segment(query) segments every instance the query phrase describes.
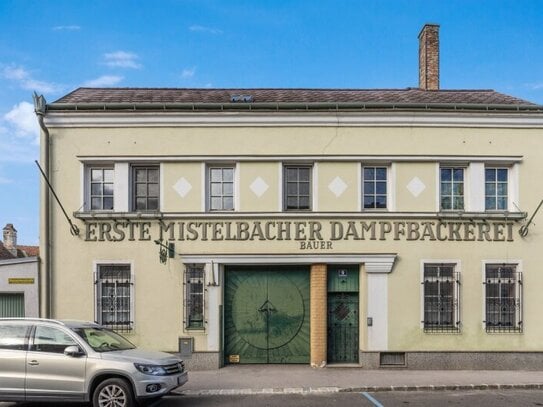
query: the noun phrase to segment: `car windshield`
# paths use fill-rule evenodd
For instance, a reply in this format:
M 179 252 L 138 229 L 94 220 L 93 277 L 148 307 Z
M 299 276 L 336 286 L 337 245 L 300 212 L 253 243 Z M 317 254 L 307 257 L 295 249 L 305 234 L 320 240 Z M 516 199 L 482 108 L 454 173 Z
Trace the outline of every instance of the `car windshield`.
M 71 328 L 76 333 L 97 352 L 103 352 L 133 349 L 136 347 L 122 336 L 111 330 L 106 328 L 88 327 L 83 327 L 81 328 Z

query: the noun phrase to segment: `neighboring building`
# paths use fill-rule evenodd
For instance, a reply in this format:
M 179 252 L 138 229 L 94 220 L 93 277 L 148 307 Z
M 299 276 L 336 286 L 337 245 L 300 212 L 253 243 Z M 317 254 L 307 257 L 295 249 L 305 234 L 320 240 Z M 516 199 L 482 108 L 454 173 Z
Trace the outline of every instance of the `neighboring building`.
M 539 299 L 543 286 L 539 252 L 543 246 L 543 213 L 537 214 L 534 223 L 527 222 L 543 197 L 543 185 L 536 174 L 543 174 L 543 107 L 490 90 L 439 90 L 438 26 L 426 25 L 420 35 L 420 88 L 384 90 L 328 89 L 180 89 L 80 88 L 49 105 L 37 97 L 37 111 L 42 127 L 41 162 L 58 197 L 75 222 L 72 228 L 44 186 L 42 193 L 43 314 L 57 318 L 90 319 L 123 331 L 135 344 L 188 355 L 191 368 L 216 368 L 229 363 L 305 363 L 318 366 L 335 363 L 354 363 L 366 368 L 405 365 L 411 368 L 535 368 L 543 363 L 543 318 Z
M 39 281 L 38 277 L 39 265 L 39 246 L 22 246 L 17 244 L 17 231 L 12 224 L 7 224 L 3 229 L 3 241 L 0 241 L 0 317 L 20 317 L 24 316 L 33 317 L 39 317 Z

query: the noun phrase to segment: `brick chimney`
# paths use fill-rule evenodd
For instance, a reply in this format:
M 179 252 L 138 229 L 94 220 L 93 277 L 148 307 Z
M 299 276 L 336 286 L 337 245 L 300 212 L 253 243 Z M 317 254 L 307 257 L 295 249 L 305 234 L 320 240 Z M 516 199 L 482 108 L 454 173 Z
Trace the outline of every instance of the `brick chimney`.
M 13 225 L 14 224 L 7 224 L 3 229 L 3 245 L 9 252 L 15 256 L 17 256 L 17 232 Z
M 418 36 L 419 40 L 419 88 L 423 90 L 439 90 L 439 25 L 433 24 L 425 24 Z

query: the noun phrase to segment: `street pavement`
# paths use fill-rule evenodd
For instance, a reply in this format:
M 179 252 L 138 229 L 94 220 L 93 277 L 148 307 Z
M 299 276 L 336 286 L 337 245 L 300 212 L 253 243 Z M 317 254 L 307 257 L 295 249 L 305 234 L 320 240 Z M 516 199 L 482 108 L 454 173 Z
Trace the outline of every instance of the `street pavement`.
M 526 389 L 531 390 L 543 389 L 543 368 L 539 371 L 517 370 L 513 371 L 483 370 L 424 370 L 390 369 L 366 370 L 354 367 L 340 367 L 312 368 L 306 365 L 230 365 L 221 369 L 206 371 L 189 371 L 189 382 L 175 392 L 188 396 L 207 395 L 293 394 L 359 392 L 409 391 L 482 390 Z

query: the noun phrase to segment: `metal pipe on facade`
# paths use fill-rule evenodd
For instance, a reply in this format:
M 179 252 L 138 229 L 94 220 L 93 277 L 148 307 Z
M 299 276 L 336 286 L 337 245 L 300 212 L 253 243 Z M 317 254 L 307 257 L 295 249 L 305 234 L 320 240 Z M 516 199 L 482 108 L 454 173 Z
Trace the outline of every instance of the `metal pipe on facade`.
M 48 318 L 52 317 L 52 297 L 51 293 L 52 287 L 51 247 L 50 242 L 50 200 L 48 187 L 42 178 L 40 192 L 40 257 L 43 259 L 39 266 L 43 269 L 40 278 L 40 293 L 40 316 Z M 50 160 L 49 141 L 50 136 L 49 131 L 44 122 L 46 110 L 46 103 L 43 95 L 38 96 L 35 92 L 33 96 L 35 110 L 41 130 L 40 143 L 40 160 L 45 173 L 49 177 Z

